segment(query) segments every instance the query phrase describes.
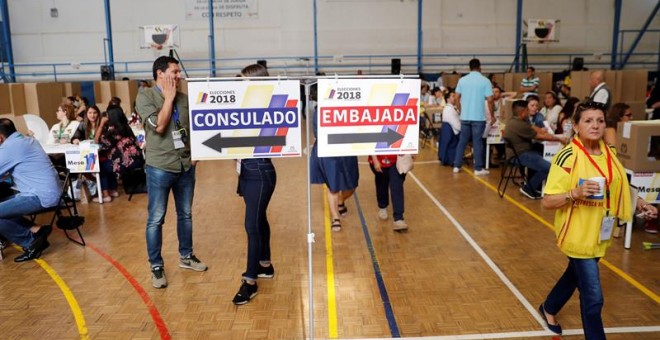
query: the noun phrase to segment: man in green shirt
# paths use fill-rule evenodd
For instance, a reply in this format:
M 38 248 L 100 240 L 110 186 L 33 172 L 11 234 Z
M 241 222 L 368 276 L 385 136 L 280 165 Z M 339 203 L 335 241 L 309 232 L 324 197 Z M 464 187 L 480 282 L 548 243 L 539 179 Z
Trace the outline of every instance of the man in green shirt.
M 161 255 L 162 241 L 162 227 L 167 209 L 169 191 L 173 192 L 177 216 L 177 233 L 179 241 L 179 252 L 180 260 L 179 267 L 199 271 L 206 271 L 208 267 L 193 254 L 192 225 L 192 204 L 195 182 L 195 164 L 191 160 L 189 135 L 190 129 L 189 119 L 188 98 L 186 94 L 176 91 L 181 78 L 178 59 L 166 56 L 162 56 L 155 60 L 152 68 L 156 86 L 145 89 L 138 94 L 136 102 L 136 109 L 142 120 L 146 136 L 145 150 L 148 199 L 148 216 L 146 230 L 147 249 L 152 275 L 152 285 L 156 288 L 167 288 L 163 259 Z

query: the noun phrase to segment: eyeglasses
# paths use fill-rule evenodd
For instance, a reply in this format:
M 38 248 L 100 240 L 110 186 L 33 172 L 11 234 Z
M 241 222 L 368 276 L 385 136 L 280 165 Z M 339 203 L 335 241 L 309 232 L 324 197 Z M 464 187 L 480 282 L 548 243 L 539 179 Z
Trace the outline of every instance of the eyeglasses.
M 582 111 L 588 109 L 595 109 L 603 111 L 605 114 L 607 111 L 607 107 L 605 104 L 598 102 L 592 101 L 588 101 L 578 105 L 578 110 Z
M 626 117 L 633 117 L 633 114 L 631 113 L 627 113 L 623 115 Z

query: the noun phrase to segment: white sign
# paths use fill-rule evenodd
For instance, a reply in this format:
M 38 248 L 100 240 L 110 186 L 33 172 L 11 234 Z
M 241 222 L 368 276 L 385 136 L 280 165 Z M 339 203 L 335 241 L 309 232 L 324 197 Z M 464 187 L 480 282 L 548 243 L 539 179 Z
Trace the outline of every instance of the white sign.
M 153 49 L 172 48 L 179 47 L 180 42 L 178 25 L 172 24 L 165 24 L 161 25 L 152 25 L 140 26 L 140 29 L 143 31 L 141 41 L 141 48 L 155 48 Z
M 319 157 L 386 154 L 417 154 L 419 141 L 419 113 L 420 79 L 401 79 L 319 79 L 318 84 L 317 140 Z
M 79 145 L 71 145 L 71 147 L 67 147 L 64 152 L 65 154 L 66 167 L 70 170 L 71 173 L 95 173 L 99 172 L 99 159 L 98 155 L 99 145 L 95 144 L 90 141 L 81 141 Z
M 660 204 L 660 173 L 647 173 L 633 172 L 626 169 L 627 174 L 630 176 L 630 184 L 636 187 L 638 191 L 638 196 L 645 200 L 647 203 L 654 204 Z
M 214 17 L 222 19 L 236 19 L 257 18 L 258 16 L 257 0 L 213 0 L 213 13 Z M 186 20 L 208 20 L 209 13 L 208 6 L 208 0 L 186 0 Z
M 560 142 L 550 141 L 544 141 L 542 142 L 543 146 L 543 159 L 549 162 L 552 162 L 553 157 L 565 146 Z
M 191 138 L 191 155 L 194 160 L 257 158 L 290 157 L 301 157 L 300 83 L 296 80 L 278 80 L 266 81 L 244 80 L 242 81 L 211 81 L 189 82 L 188 87 L 190 114 Z
M 559 20 L 553 19 L 527 19 L 527 31 L 525 36 L 524 34 L 524 41 L 531 42 L 559 42 L 558 31 L 558 26 Z

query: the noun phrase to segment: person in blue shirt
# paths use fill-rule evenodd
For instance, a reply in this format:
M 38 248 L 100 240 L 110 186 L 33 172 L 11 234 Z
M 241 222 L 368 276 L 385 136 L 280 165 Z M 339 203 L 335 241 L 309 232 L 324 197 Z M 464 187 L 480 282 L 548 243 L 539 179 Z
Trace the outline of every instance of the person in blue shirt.
M 22 247 L 26 251 L 21 255 L 15 258 L 16 263 L 38 258 L 49 245 L 47 238 L 52 230 L 52 226 L 33 226 L 30 220 L 24 217 L 54 206 L 58 204 L 61 192 L 61 187 L 58 175 L 51 161 L 37 140 L 17 132 L 14 123 L 9 119 L 0 117 L 0 176 L 10 175 L 16 193 L 0 202 L 0 236 Z

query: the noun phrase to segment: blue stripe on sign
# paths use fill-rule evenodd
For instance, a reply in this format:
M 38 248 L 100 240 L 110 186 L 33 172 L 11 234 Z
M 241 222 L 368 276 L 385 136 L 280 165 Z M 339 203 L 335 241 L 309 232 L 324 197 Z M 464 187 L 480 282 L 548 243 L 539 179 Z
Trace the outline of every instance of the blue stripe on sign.
M 394 315 L 392 307 L 382 275 L 372 242 L 363 213 L 360 206 L 357 191 L 354 195 L 356 205 L 366 243 L 371 257 L 376 279 L 380 293 L 391 334 L 392 338 L 400 338 L 401 336 Z

